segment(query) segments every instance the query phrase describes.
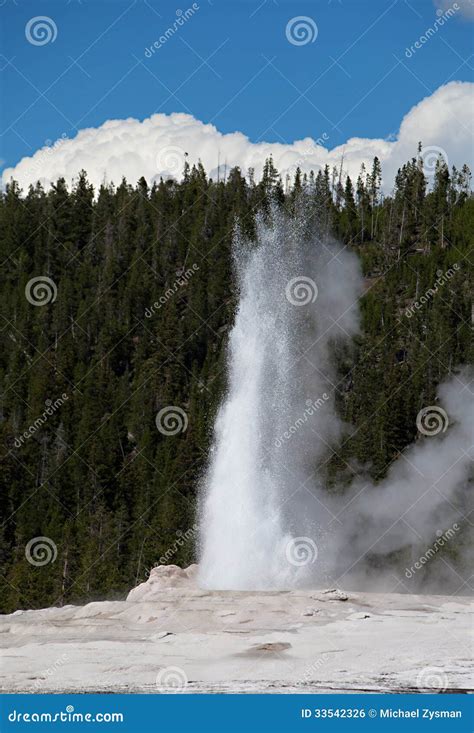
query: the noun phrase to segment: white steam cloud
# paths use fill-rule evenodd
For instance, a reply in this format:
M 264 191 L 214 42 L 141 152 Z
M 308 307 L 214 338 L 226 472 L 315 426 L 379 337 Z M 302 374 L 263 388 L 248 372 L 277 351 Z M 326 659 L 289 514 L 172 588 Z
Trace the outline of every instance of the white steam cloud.
M 358 174 L 362 163 L 370 166 L 374 156 L 378 156 L 383 165 L 385 192 L 390 190 L 396 170 L 415 154 L 420 137 L 426 148 L 436 148 L 450 165 L 462 166 L 463 162 L 473 167 L 472 127 L 473 93 L 474 84 L 454 81 L 441 87 L 410 110 L 403 120 L 395 140 L 351 138 L 343 145 L 330 149 L 331 131 L 324 132 L 317 141 L 309 137 L 289 144 L 260 142 L 254 144 L 241 132 L 222 134 L 212 124 L 204 124 L 188 114 L 157 114 L 141 122 L 133 118 L 107 121 L 99 127 L 81 130 L 74 139 L 68 139 L 65 134 L 52 145 L 43 147 L 31 157 L 25 157 L 14 167 L 5 169 L 2 177 L 3 185 L 14 177 L 24 189 L 39 179 L 46 186 L 63 176 L 69 182 L 84 168 L 95 187 L 106 181 L 118 184 L 124 175 L 133 184 L 143 175 L 150 183 L 162 176 L 180 178 L 187 152 L 190 164 L 201 161 L 207 172 L 215 178 L 219 163 L 222 171 L 238 165 L 245 175 L 252 166 L 258 180 L 266 157 L 272 155 L 276 166 L 283 176 L 293 173 L 298 165 L 303 171 L 318 170 L 327 164 L 339 166 L 344 155 L 344 171 L 355 178 Z
M 392 553 L 401 553 L 408 567 L 433 545 L 438 553 L 437 543 L 450 527 L 468 529 L 469 501 L 472 490 L 472 480 L 474 421 L 474 382 L 472 369 L 464 368 L 439 386 L 438 395 L 445 417 L 445 424 L 439 423 L 433 435 L 420 435 L 420 439 L 406 448 L 391 466 L 385 479 L 376 486 L 362 478 L 355 481 L 343 499 L 328 504 L 341 523 L 327 534 L 327 552 L 331 557 L 332 573 L 339 578 L 362 580 L 366 586 L 370 582 L 380 587 L 393 588 L 395 576 L 385 571 L 369 569 L 366 558 L 382 557 Z M 447 564 L 439 563 L 423 576 L 423 583 L 435 590 L 440 590 L 444 582 L 449 583 L 453 591 L 462 586 L 465 593 L 469 587 L 463 584 L 469 573 L 474 553 L 466 547 L 459 551 L 458 538 L 452 541 L 454 554 L 457 558 L 457 572 Z M 402 580 L 405 585 L 411 576 L 407 574 Z

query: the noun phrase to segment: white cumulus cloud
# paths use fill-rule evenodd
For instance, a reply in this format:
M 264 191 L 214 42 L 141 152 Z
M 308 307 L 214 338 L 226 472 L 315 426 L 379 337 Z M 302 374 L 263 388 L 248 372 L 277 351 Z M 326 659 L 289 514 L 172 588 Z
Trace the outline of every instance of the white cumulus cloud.
M 223 134 L 213 125 L 204 123 L 187 114 L 156 114 L 142 121 L 132 118 L 107 121 L 99 127 L 83 129 L 72 140 L 64 136 L 53 144 L 43 147 L 32 156 L 23 158 L 17 165 L 4 171 L 2 177 L 3 185 L 14 177 L 23 188 L 39 179 L 46 185 L 63 175 L 69 183 L 84 168 L 90 180 L 97 187 L 104 181 L 119 183 L 124 175 L 133 184 L 143 175 L 149 182 L 168 176 L 180 177 L 186 153 L 191 164 L 201 161 L 210 176 L 216 177 L 218 163 L 228 168 L 239 166 L 245 175 L 251 167 L 255 169 L 255 177 L 259 179 L 265 159 L 271 155 L 282 176 L 293 173 L 298 165 L 304 171 L 317 170 L 326 164 L 340 166 L 342 158 L 344 171 L 356 179 L 363 161 L 369 167 L 374 156 L 378 156 L 383 166 L 385 190 L 390 190 L 398 167 L 416 154 L 418 141 L 422 141 L 424 147 L 439 151 L 450 165 L 461 167 L 464 162 L 473 168 L 472 124 L 474 100 L 472 83 L 454 81 L 441 87 L 410 110 L 403 119 L 395 139 L 351 138 L 343 145 L 328 150 L 324 140 L 315 141 L 309 137 L 289 144 L 261 142 L 253 143 L 241 132 Z
M 434 0 L 435 6 L 441 11 L 445 12 L 451 8 L 460 13 L 464 17 L 469 20 L 474 20 L 474 4 L 473 0 L 457 0 L 457 2 L 453 2 L 452 0 Z

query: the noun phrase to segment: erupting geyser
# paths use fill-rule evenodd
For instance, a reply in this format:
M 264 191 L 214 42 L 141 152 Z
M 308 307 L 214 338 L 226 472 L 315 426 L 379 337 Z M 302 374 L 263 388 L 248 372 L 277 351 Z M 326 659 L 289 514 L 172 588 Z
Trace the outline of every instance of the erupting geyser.
M 372 560 L 399 551 L 403 562 L 418 557 L 442 531 L 465 517 L 474 418 L 472 380 L 465 369 L 439 389 L 449 420 L 449 430 L 417 441 L 389 468 L 386 478 L 376 487 L 364 476 L 342 491 L 330 494 L 324 485 L 324 471 L 321 466 L 340 439 L 343 426 L 336 414 L 334 400 L 338 379 L 334 354 L 344 341 L 350 342 L 358 329 L 358 299 L 363 289 L 358 259 L 349 249 L 317 236 L 308 216 L 292 218 L 273 210 L 272 217 L 258 219 L 256 241 L 249 242 L 237 233 L 234 244 L 235 262 L 240 298 L 228 350 L 228 389 L 216 420 L 214 440 L 202 489 L 200 512 L 200 584 L 213 589 L 280 589 L 340 582 L 366 588 L 394 588 L 393 571 L 387 572 L 385 563 Z
M 335 338 L 347 338 L 357 330 L 357 303 L 361 282 L 357 258 L 339 245 L 324 243 L 316 236 L 310 236 L 305 218 L 291 219 L 274 211 L 271 223 L 258 220 L 256 242 L 246 242 L 238 234 L 235 239 L 235 263 L 240 291 L 240 301 L 229 343 L 229 389 L 215 425 L 215 440 L 205 483 L 201 522 L 201 580 L 207 587 L 240 589 L 255 588 L 285 588 L 306 582 L 322 569 L 308 555 L 315 555 L 321 515 L 314 489 L 314 465 L 337 435 L 340 426 L 334 412 L 334 369 L 330 345 Z M 299 543 L 291 538 L 303 538 Z

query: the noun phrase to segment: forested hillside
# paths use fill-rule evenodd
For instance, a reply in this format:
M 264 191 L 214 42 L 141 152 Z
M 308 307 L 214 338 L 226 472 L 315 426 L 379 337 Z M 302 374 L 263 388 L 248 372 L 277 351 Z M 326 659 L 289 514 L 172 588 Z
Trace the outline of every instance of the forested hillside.
M 470 170 L 449 170 L 440 157 L 431 187 L 427 185 L 421 151 L 397 173 L 392 196 L 382 196 L 379 160 L 355 181 L 327 169 L 307 178 L 297 170 L 293 180 L 282 180 L 269 159 L 260 182 L 234 168 L 224 180 L 210 181 L 202 167 L 185 167 L 183 181 L 164 180 L 150 188 L 143 178 L 134 186 L 126 182 L 94 191 L 83 172 L 70 191 L 62 179 L 47 192 L 39 185 L 23 193 L 13 181 L 0 199 L 0 254 L 2 265 L 0 355 L 2 460 L 0 506 L 1 611 L 118 596 L 130 588 L 159 560 L 180 564 L 194 560 L 196 488 L 206 460 L 215 412 L 226 381 L 225 348 L 236 302 L 231 253 L 232 233 L 236 220 L 251 234 L 257 210 L 267 211 L 272 201 L 290 211 L 305 198 L 321 236 L 340 239 L 360 255 L 367 288 L 361 304 L 363 327 L 353 353 L 340 357 L 339 414 L 356 428 L 327 460 L 328 489 L 354 465 L 367 465 L 374 478 L 381 478 L 400 451 L 417 437 L 416 415 L 423 406 L 434 404 L 437 384 L 456 366 L 472 361 L 470 264 L 474 227 L 474 200 L 470 193 Z M 54 562 L 33 565 L 24 554 L 29 540 L 47 536 L 58 550 Z M 157 427 L 156 414 L 170 405 L 184 410 L 184 430 L 170 435 Z

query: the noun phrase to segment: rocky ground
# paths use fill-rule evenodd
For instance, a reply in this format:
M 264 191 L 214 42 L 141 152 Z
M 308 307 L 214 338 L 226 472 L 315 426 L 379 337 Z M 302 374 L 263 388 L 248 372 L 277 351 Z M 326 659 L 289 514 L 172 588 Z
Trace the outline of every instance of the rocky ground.
M 148 581 L 131 591 L 126 601 L 100 602 L 34 611 L 20 611 L 0 617 L 0 640 L 1 646 L 0 687 L 3 692 L 350 692 L 433 692 L 472 691 L 472 602 L 470 598 L 345 592 L 337 589 L 266 592 L 205 591 L 196 587 L 194 566 L 185 570 L 172 566 L 155 567 Z

